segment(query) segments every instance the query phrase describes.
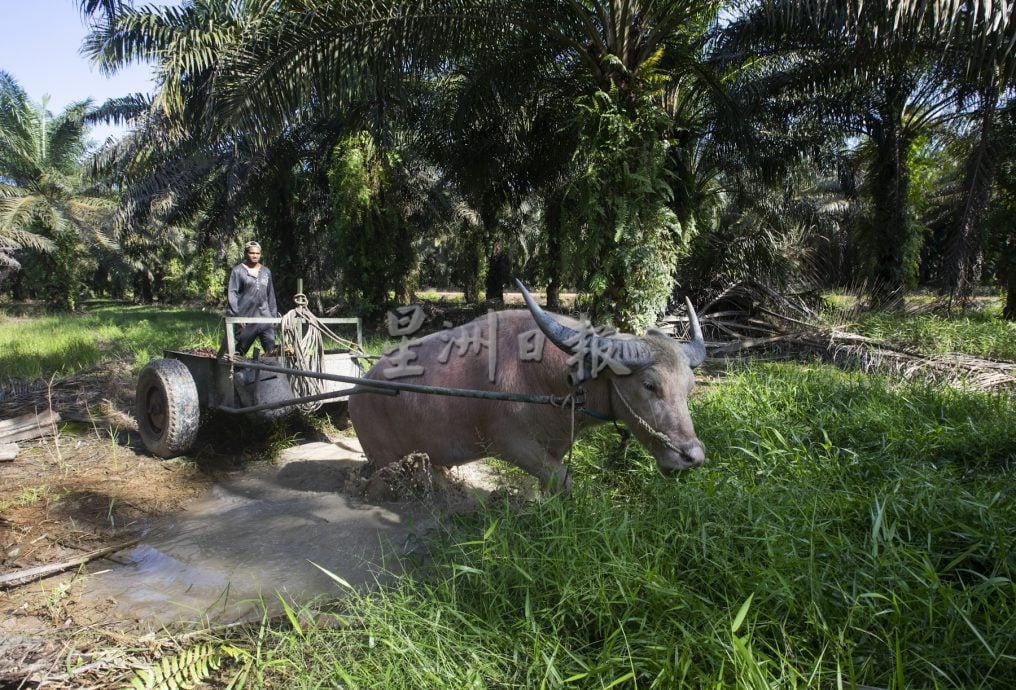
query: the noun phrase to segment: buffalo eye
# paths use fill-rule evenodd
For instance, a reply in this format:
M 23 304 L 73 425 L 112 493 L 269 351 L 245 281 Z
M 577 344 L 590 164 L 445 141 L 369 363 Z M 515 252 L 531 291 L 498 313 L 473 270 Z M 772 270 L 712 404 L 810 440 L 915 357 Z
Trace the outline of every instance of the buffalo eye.
M 657 388 L 654 382 L 647 380 L 642 383 L 645 389 L 650 392 L 656 392 Z

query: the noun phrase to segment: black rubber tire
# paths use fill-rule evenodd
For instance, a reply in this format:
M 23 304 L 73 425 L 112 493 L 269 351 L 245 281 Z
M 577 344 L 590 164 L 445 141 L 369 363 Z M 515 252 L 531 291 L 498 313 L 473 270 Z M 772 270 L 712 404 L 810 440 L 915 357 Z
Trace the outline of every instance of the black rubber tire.
M 135 410 L 140 434 L 146 448 L 155 455 L 165 458 L 170 458 L 184 454 L 190 449 L 196 437 L 200 424 L 200 411 L 197 387 L 186 365 L 175 359 L 157 359 L 146 365 L 139 375 L 136 391 Z

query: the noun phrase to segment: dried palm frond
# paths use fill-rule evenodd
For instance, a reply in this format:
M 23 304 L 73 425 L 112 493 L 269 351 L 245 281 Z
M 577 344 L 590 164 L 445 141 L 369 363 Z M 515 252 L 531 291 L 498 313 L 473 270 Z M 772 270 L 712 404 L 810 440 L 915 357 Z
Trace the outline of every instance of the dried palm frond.
M 32 381 L 9 379 L 0 382 L 0 418 L 8 418 L 48 409 L 59 412 L 64 420 L 87 421 L 108 420 L 120 426 L 128 426 L 129 415 L 122 410 L 130 410 L 133 384 L 128 362 L 118 360 L 89 368 L 71 376 Z
M 760 285 L 741 283 L 730 286 L 705 305 L 698 317 L 707 336 L 707 349 L 711 356 L 737 357 L 760 352 L 783 359 L 817 357 L 845 368 L 859 368 L 865 372 L 897 376 L 907 380 L 922 379 L 953 385 L 962 385 L 982 390 L 1016 390 L 1016 363 L 985 359 L 961 353 L 951 353 L 930 355 L 821 323 L 806 299 L 784 295 Z M 671 316 L 664 319 L 661 328 L 681 338 L 683 317 Z

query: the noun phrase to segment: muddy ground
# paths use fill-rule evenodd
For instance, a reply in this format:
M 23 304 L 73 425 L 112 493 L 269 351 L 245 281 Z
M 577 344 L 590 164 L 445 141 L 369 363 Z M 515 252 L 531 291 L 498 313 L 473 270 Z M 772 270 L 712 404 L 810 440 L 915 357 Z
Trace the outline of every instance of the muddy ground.
M 61 413 L 62 421 L 47 437 L 21 443 L 16 460 L 0 463 L 0 580 L 43 566 L 67 563 L 109 548 L 122 547 L 52 575 L 0 584 L 0 689 L 125 686 L 132 670 L 178 648 L 174 640 L 231 622 L 240 617 L 197 615 L 168 626 L 151 601 L 125 606 L 116 587 L 105 586 L 131 571 L 152 570 L 149 555 L 176 548 L 199 559 L 208 539 L 219 544 L 251 537 L 241 528 L 209 535 L 203 526 L 232 524 L 257 511 L 270 516 L 268 531 L 328 541 L 334 525 L 341 525 L 345 541 L 379 542 L 375 534 L 383 532 L 407 549 L 409 524 L 418 531 L 451 512 L 472 509 L 479 493 L 504 492 L 529 500 L 536 488 L 516 475 L 494 477 L 477 462 L 451 474 L 437 473 L 412 458 L 392 474 L 365 476 L 353 433 L 339 409 L 269 426 L 227 416 L 205 418 L 193 453 L 185 460 L 162 460 L 146 452 L 137 434 L 132 412 L 135 381 L 132 361 L 110 361 L 72 377 L 28 384 L 0 380 L 0 420 L 51 410 Z M 426 332 L 481 316 L 490 306 L 466 306 L 440 298 L 425 304 Z M 367 553 L 347 554 L 344 561 L 330 563 L 354 583 L 368 582 L 374 575 Z M 230 568 L 255 568 L 238 554 Z M 511 294 L 511 306 L 521 306 L 521 297 Z M 317 586 L 312 578 L 305 578 L 307 588 Z M 185 578 L 201 579 L 190 570 Z
M 192 458 L 166 461 L 148 454 L 137 436 L 131 413 L 133 380 L 122 365 L 83 376 L 78 390 L 58 397 L 36 391 L 39 408 L 55 402 L 63 417 L 80 420 L 61 424 L 54 435 L 22 443 L 16 460 L 0 464 L 0 579 L 47 565 L 67 563 L 105 548 L 123 546 L 113 553 L 25 583 L 0 585 L 0 688 L 124 686 L 133 670 L 172 650 L 179 635 L 243 619 L 240 614 L 216 618 L 201 614 L 171 624 L 150 614 L 159 602 L 124 607 L 123 595 L 101 586 L 139 568 L 153 549 L 163 557 L 189 539 L 183 550 L 200 560 L 201 539 L 230 544 L 246 537 L 235 533 L 195 534 L 207 525 L 224 528 L 251 514 L 259 520 L 250 530 L 303 535 L 305 540 L 325 539 L 343 529 L 341 543 L 378 543 L 376 534 L 387 533 L 407 544 L 405 525 L 425 526 L 437 505 L 444 513 L 475 505 L 476 495 L 466 490 L 489 480 L 437 474 L 415 461 L 381 478 L 363 473 L 354 435 L 339 415 L 297 419 L 268 428 L 233 418 L 205 419 Z M 321 557 L 355 584 L 367 583 L 373 575 L 364 553 L 348 554 L 345 563 L 334 546 Z M 229 568 L 256 568 L 243 553 Z M 33 392 L 20 389 L 22 401 Z M 9 405 L 0 418 L 11 416 Z
M 2 562 L 0 573 L 11 574 L 39 566 L 64 563 L 94 551 L 139 539 L 152 519 L 179 510 L 214 483 L 219 469 L 186 462 L 164 462 L 142 452 L 133 444 L 133 436 L 120 430 L 117 438 L 111 438 L 99 427 L 93 432 L 61 431 L 58 435 L 33 442 L 23 442 L 17 459 L 0 465 L 0 544 Z M 109 561 L 99 559 L 54 575 L 0 590 L 0 688 L 54 686 L 75 687 L 74 678 L 67 675 L 67 666 L 92 663 L 104 648 L 134 643 L 137 633 L 129 623 L 103 617 L 101 612 L 82 605 L 79 594 L 91 568 L 109 566 Z

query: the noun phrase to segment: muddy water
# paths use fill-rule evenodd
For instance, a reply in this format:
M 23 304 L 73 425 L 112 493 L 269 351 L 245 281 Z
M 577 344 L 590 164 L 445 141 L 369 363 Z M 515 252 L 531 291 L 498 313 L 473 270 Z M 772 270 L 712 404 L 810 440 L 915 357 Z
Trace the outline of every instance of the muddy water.
M 370 584 L 399 568 L 398 559 L 419 547 L 418 536 L 437 520 L 433 511 L 420 501 L 371 504 L 342 492 L 351 473 L 364 462 L 355 438 L 336 444 L 312 443 L 288 450 L 277 465 L 261 465 L 225 479 L 181 513 L 155 522 L 140 544 L 115 556 L 116 565 L 89 578 L 83 596 L 118 620 L 135 620 L 152 629 L 177 623 L 220 624 L 263 615 L 264 610 L 279 611 L 279 595 L 297 604 L 341 594 L 344 589 L 315 564 L 355 586 Z

